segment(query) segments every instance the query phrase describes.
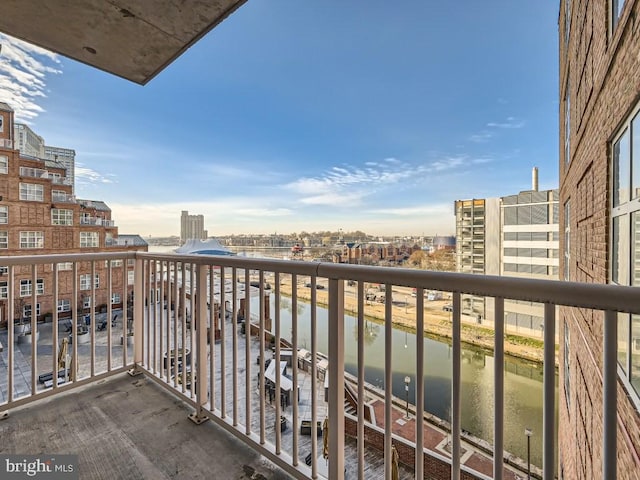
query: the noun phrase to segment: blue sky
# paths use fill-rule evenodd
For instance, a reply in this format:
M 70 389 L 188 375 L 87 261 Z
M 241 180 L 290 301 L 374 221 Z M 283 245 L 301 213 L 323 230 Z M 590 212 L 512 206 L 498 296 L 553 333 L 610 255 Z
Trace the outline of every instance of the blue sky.
M 180 210 L 203 214 L 210 235 L 357 229 L 380 235 L 454 234 L 453 201 L 459 199 L 509 195 L 530 188 L 532 166 L 540 167 L 540 189 L 558 187 L 558 113 L 557 2 L 503 0 L 450 2 L 408 1 L 402 3 L 271 0 L 267 2 L 250 1 L 143 87 L 8 38 L 0 36 L 0 101 L 5 101 L 50 145 L 76 149 L 77 168 L 76 188 L 78 197 L 107 201 L 120 232 L 156 236 L 178 234 Z

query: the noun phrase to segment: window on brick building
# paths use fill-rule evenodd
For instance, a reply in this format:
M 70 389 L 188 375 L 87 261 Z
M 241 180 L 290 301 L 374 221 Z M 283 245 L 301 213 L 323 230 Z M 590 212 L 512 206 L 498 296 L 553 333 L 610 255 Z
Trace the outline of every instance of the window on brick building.
M 51 209 L 51 225 L 64 225 L 69 226 L 73 225 L 73 211 L 69 209 L 57 209 L 53 208 L 55 209 Z
M 612 31 L 614 31 L 618 24 L 623 8 L 624 8 L 625 0 L 612 0 L 611 4 L 612 22 Z
M 634 112 L 622 126 L 612 145 L 611 198 L 611 219 L 610 230 L 611 234 L 610 261 L 611 282 L 620 285 L 640 287 L 640 204 L 637 200 L 640 196 L 640 122 L 639 105 Z M 618 313 L 618 360 L 624 372 L 624 378 L 635 390 L 636 394 L 640 393 L 640 315 Z
M 121 303 L 121 297 L 119 293 L 113 293 L 111 297 L 111 303 L 113 304 L 117 304 Z
M 19 192 L 20 200 L 27 201 L 44 201 L 44 189 L 43 185 L 39 184 L 20 183 L 19 188 Z
M 20 248 L 27 249 L 31 249 L 44 248 L 44 233 L 36 231 L 20 231 Z
M 568 44 L 569 40 L 571 23 L 571 0 L 565 0 L 564 4 L 565 16 L 565 44 Z
M 569 281 L 570 279 L 570 263 L 571 229 L 570 200 L 567 200 L 564 206 L 565 219 L 564 230 L 564 277 L 563 275 L 564 280 Z
M 80 232 L 80 247 L 99 247 L 99 237 L 98 232 Z
M 0 299 L 7 299 L 8 297 L 8 282 L 4 281 L 5 282 L 0 282 Z
M 0 206 L 0 224 L 8 224 L 8 206 Z
M 25 304 L 23 308 L 23 317 L 26 318 L 30 318 L 32 313 L 32 305 L 30 304 Z M 40 314 L 40 303 L 36 303 L 36 315 L 39 316 Z
M 32 295 L 32 280 L 28 279 L 20 280 L 20 297 Z M 44 279 L 37 279 L 37 295 L 44 295 Z
M 112 268 L 117 267 L 122 267 L 123 265 L 123 260 L 121 259 L 116 259 L 118 260 L 114 260 L 108 261 L 110 260 L 105 260 L 105 268 L 109 268 L 109 263 L 111 263 L 111 266 Z
M 91 288 L 91 274 L 82 274 L 84 275 L 80 275 L 80 290 L 90 290 Z M 96 274 L 94 280 L 95 284 L 95 288 L 99 288 L 100 284 L 99 274 Z
M 59 299 L 58 302 L 57 306 L 57 310 L 59 313 L 72 311 L 71 310 L 71 304 L 69 299 Z
M 8 172 L 8 157 L 4 155 L 0 155 L 0 174 L 7 174 Z
M 6 231 L 0 231 L 0 249 L 8 249 L 8 232 Z
M 570 144 L 571 130 L 571 116 L 570 89 L 569 74 L 567 74 L 567 81 L 565 87 L 565 97 L 564 106 L 565 110 L 564 129 L 564 143 L 565 163 L 569 164 L 571 160 Z

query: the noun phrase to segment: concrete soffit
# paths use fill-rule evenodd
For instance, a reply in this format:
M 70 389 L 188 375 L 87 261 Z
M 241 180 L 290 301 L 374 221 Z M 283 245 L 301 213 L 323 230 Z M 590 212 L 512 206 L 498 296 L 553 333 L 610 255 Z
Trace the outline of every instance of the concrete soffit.
M 31 0 L 1 0 L 0 5 L 0 31 L 12 36 L 139 84 L 144 85 L 170 64 L 187 49 L 243 4 L 246 0 L 61 0 L 52 1 Z

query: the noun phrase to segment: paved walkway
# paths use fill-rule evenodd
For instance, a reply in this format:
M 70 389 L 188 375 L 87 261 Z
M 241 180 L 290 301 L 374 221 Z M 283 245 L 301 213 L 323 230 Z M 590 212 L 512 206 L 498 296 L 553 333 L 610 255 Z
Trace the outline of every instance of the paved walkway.
M 461 464 L 492 478 L 493 470 L 493 461 L 491 457 L 484 453 L 463 442 L 461 456 Z M 425 422 L 422 422 L 423 428 L 424 447 L 428 450 L 436 452 L 451 459 L 450 451 L 448 449 L 449 437 L 447 433 Z M 392 429 L 393 434 L 397 435 L 411 442 L 415 442 L 416 422 L 415 416 L 411 414 L 408 420 L 404 411 L 394 406 L 392 413 L 393 424 Z M 385 428 L 385 402 L 379 398 L 370 403 L 375 411 L 376 425 L 381 428 Z M 517 480 L 526 478 L 521 471 L 520 476 L 509 466 L 505 466 L 503 479 L 508 480 Z

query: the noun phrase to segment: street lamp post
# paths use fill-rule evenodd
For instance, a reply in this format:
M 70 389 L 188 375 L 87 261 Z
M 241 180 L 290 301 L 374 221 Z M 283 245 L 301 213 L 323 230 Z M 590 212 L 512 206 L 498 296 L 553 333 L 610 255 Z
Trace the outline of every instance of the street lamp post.
M 530 480 L 531 476 L 530 475 L 530 442 L 532 434 L 532 430 L 530 428 L 526 428 L 525 430 L 525 434 L 527 438 L 527 480 Z
M 404 381 L 405 385 L 406 401 L 406 418 L 409 419 L 409 386 L 411 379 L 409 376 L 405 376 Z

